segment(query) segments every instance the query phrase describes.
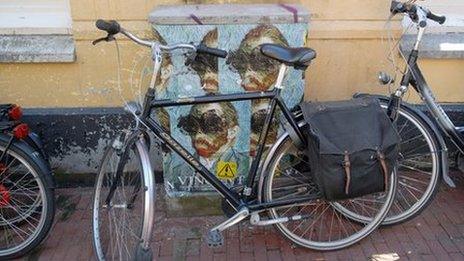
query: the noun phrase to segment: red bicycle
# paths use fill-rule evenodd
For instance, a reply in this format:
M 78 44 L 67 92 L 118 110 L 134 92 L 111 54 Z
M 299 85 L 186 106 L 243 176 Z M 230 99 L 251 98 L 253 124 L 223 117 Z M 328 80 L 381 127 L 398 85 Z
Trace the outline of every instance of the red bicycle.
M 0 256 L 1 260 L 16 258 L 24 255 L 40 244 L 46 237 L 53 223 L 55 209 L 54 202 L 54 185 L 52 172 L 42 145 L 37 135 L 30 132 L 28 125 L 21 122 L 22 108 L 13 104 L 2 104 L 0 108 Z

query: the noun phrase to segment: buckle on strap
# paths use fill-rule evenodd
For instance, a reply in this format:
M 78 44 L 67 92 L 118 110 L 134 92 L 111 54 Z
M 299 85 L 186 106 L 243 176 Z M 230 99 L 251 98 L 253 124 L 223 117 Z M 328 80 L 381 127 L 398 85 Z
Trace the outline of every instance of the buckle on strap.
M 350 169 L 351 165 L 349 157 L 349 155 L 348 151 L 345 151 L 343 165 L 345 172 L 346 177 L 345 186 L 345 194 L 349 195 L 349 189 L 351 180 L 351 176 Z
M 379 159 L 383 175 L 384 175 L 384 190 L 387 191 L 388 173 L 387 174 L 388 170 L 387 165 L 385 160 L 385 156 L 379 149 L 377 152 L 377 158 Z

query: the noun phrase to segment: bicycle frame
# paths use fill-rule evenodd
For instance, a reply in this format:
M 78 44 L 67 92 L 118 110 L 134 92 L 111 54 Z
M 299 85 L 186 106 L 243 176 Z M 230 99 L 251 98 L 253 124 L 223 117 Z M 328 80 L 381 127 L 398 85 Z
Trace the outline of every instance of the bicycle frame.
M 164 99 L 157 100 L 153 86 L 148 90 L 145 96 L 142 115 L 139 119 L 143 124 L 139 124 L 139 126 L 145 126 L 167 145 L 172 150 L 179 155 L 202 177 L 237 210 L 246 207 L 252 211 L 258 211 L 270 208 L 304 202 L 315 199 L 316 196 L 307 196 L 295 199 L 277 200 L 272 202 L 251 204 L 251 193 L 264 151 L 266 138 L 268 134 L 271 122 L 275 115 L 276 107 L 280 109 L 299 140 L 298 142 L 303 142 L 305 139 L 298 126 L 298 124 L 280 96 L 282 89 L 282 82 L 288 67 L 282 63 L 277 80 L 273 89 L 268 91 L 230 94 L 222 94 L 184 98 L 180 98 L 176 100 Z M 178 142 L 169 134 L 163 128 L 158 122 L 150 117 L 150 115 L 153 109 L 163 107 L 170 107 L 209 103 L 242 101 L 259 99 L 269 99 L 268 113 L 264 122 L 263 131 L 260 136 L 256 156 L 253 160 L 250 168 L 244 189 L 244 193 L 240 194 L 230 189 L 223 183 Z M 155 46 L 153 59 L 155 63 L 151 87 L 156 80 L 156 76 L 160 67 L 162 57 L 161 52 L 157 52 Z

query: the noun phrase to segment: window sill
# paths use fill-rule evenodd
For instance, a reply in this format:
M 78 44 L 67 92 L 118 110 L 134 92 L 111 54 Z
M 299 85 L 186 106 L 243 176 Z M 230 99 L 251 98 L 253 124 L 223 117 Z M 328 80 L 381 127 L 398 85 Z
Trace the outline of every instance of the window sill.
M 421 58 L 434 59 L 464 59 L 464 18 L 461 14 L 456 15 L 456 14 L 445 13 L 447 20 L 444 25 L 440 25 L 437 23 L 429 20 L 426 32 L 421 43 L 419 55 Z M 409 34 L 404 35 L 400 43 L 400 48 L 403 53 L 407 53 L 411 51 L 415 43 L 417 35 L 413 32 L 409 32 Z M 403 20 L 403 28 L 407 28 L 411 21 L 407 16 Z
M 421 43 L 419 55 L 421 58 L 436 59 L 464 59 L 464 32 L 448 32 L 446 33 L 437 33 L 425 34 Z M 400 44 L 400 48 L 403 53 L 407 53 L 411 51 L 415 43 L 416 39 L 416 35 L 404 35 L 402 39 Z
M 46 34 L 42 35 L 0 35 L 0 63 L 68 63 L 75 62 L 76 58 L 74 41 L 71 35 L 55 35 Z

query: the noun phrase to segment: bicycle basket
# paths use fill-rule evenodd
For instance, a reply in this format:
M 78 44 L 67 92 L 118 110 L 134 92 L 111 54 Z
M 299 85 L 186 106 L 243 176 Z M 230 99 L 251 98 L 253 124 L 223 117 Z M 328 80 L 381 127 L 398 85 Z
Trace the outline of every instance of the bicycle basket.
M 309 125 L 306 133 L 308 137 L 308 156 L 311 167 L 311 171 L 316 183 L 326 199 L 331 201 L 358 197 L 373 193 L 385 191 L 389 175 L 396 165 L 398 154 L 398 146 L 400 139 L 395 127 L 381 107 L 377 99 L 369 97 L 364 97 L 347 101 L 316 103 L 302 103 L 300 106 L 305 120 Z

